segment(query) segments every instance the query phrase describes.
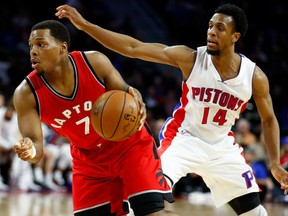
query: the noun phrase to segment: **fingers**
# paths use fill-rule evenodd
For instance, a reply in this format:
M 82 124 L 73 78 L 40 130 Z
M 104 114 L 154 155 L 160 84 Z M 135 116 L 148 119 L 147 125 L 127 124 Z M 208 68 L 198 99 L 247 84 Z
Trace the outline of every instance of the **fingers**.
M 16 153 L 20 152 L 21 150 L 22 152 L 24 147 L 25 149 L 24 140 L 23 138 L 22 140 L 20 140 L 14 145 L 14 149 Z
M 27 160 L 31 159 L 33 155 L 33 151 L 32 146 L 33 148 L 33 143 L 31 139 L 27 138 L 25 138 L 23 139 L 18 141 L 14 146 L 15 153 L 17 154 L 19 158 L 23 160 Z
M 288 193 L 288 185 L 286 184 L 281 184 L 281 189 L 285 190 L 284 191 L 284 194 L 287 195 Z
M 142 115 L 143 111 L 143 104 L 144 104 L 142 100 L 141 101 L 138 95 L 137 93 L 136 95 L 134 88 L 130 86 L 128 91 L 130 95 L 131 94 L 134 98 L 137 103 L 138 101 L 139 111 L 140 115 Z M 144 108 L 145 110 L 145 105 Z
M 129 94 L 130 94 L 136 99 L 135 97 L 137 97 L 138 100 L 138 97 L 134 90 L 134 88 L 130 86 L 128 90 Z
M 140 117 L 138 130 L 139 132 L 142 128 L 145 122 L 147 115 L 146 111 L 146 107 L 145 103 L 142 102 L 140 105 L 139 113 Z
M 146 109 L 146 104 L 141 100 L 143 99 L 140 99 L 138 95 L 135 91 L 133 87 L 130 86 L 129 89 L 129 94 L 130 94 L 134 97 L 135 101 L 137 101 L 138 102 L 139 112 L 140 117 L 138 131 L 140 131 L 141 130 L 145 122 L 147 116 Z
M 146 107 L 145 103 L 142 103 L 141 107 L 140 108 L 140 112 L 139 112 L 141 117 L 140 120 L 140 125 L 138 130 L 140 131 L 142 128 L 144 124 L 147 117 Z
M 57 12 L 55 13 L 55 17 L 56 16 L 60 19 L 65 18 L 63 17 L 67 17 L 68 13 L 66 12 L 69 10 L 69 6 L 67 5 L 63 5 L 59 6 L 56 8 Z
M 55 13 L 55 17 L 56 16 L 60 19 L 61 19 L 65 17 L 66 10 L 62 9 L 60 9 Z
M 70 7 L 69 5 L 65 4 L 63 5 L 61 5 L 56 8 L 57 11 L 61 11 L 66 9 Z
M 281 181 L 281 189 L 285 190 L 284 191 L 284 194 L 287 195 L 288 193 L 288 175 L 283 175 Z
M 65 18 L 69 19 L 72 24 L 77 28 L 82 31 L 83 25 L 85 25 L 86 21 L 76 9 L 68 5 L 62 5 L 56 8 L 57 12 L 56 11 L 55 16 L 59 18 L 60 19 Z

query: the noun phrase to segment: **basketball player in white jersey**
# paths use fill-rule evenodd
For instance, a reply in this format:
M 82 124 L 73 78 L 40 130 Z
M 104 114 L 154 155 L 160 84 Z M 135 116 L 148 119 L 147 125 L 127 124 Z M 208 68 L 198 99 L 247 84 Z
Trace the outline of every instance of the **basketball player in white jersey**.
M 206 46 L 199 47 L 195 50 L 183 45 L 175 46 L 169 46 L 158 43 L 145 43 L 129 36 L 109 31 L 87 21 L 78 13 L 76 9 L 67 5 L 62 5 L 57 8 L 56 16 L 61 19 L 68 18 L 78 29 L 87 33 L 106 47 L 125 56 L 173 66 L 180 69 L 183 75 L 182 94 L 179 105 L 175 109 L 171 118 L 168 118 L 160 133 L 160 150 L 162 154 L 163 171 L 170 177 L 173 184 L 188 173 L 195 173 L 200 175 L 211 190 L 216 206 L 221 206 L 227 202 L 239 216 L 266 216 L 267 212 L 261 204 L 259 197 L 259 189 L 251 168 L 246 164 L 242 155 L 243 151 L 242 147 L 235 142 L 231 128 L 245 107 L 249 99 L 253 96 L 261 119 L 262 129 L 270 161 L 271 171 L 274 177 L 280 184 L 285 193 L 288 191 L 288 174 L 281 166 L 279 160 L 279 126 L 273 110 L 272 100 L 269 91 L 269 82 L 264 72 L 253 62 L 243 55 L 235 52 L 235 43 L 244 36 L 248 27 L 246 16 L 242 9 L 232 4 L 225 4 L 218 7 L 208 23 Z

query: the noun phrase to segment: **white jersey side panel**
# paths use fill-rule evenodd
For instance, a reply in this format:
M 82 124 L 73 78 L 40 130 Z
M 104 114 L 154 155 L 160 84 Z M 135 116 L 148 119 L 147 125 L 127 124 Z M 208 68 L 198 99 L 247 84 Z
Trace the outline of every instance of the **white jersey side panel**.
M 187 131 L 192 135 L 197 137 L 210 144 L 214 144 L 225 138 L 229 133 L 232 126 L 239 117 L 240 113 L 245 109 L 246 105 L 252 94 L 252 79 L 255 67 L 255 63 L 239 53 L 241 57 L 241 63 L 240 70 L 237 77 L 228 80 L 222 81 L 220 76 L 211 59 L 211 55 L 207 54 L 205 46 L 197 48 L 197 55 L 194 66 L 189 77 L 182 85 L 182 96 L 179 105 L 173 114 L 173 118 L 166 122 L 169 124 L 173 124 L 173 130 L 181 128 Z M 165 137 L 165 130 L 170 127 L 167 125 L 161 129 Z M 166 131 L 168 136 L 171 136 L 171 131 Z

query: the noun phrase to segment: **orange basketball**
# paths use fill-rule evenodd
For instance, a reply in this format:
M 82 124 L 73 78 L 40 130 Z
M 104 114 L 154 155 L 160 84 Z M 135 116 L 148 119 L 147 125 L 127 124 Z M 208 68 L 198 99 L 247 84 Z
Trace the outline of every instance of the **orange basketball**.
M 121 141 L 133 135 L 137 131 L 140 119 L 138 105 L 135 100 L 133 96 L 129 94 L 124 91 L 118 90 L 113 90 L 106 92 L 102 95 L 94 102 L 93 107 L 91 113 L 91 122 L 93 127 L 98 134 L 102 137 L 108 140 L 113 141 Z

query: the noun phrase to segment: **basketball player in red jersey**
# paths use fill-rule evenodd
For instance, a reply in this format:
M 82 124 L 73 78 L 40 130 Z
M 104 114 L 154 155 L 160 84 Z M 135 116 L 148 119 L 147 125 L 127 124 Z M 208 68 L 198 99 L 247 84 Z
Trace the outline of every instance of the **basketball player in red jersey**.
M 183 45 L 169 46 L 158 43 L 145 43 L 126 35 L 113 32 L 91 23 L 84 19 L 75 8 L 65 5 L 57 7 L 56 17 L 61 18 L 68 18 L 78 29 L 87 33 L 108 48 L 125 56 L 169 65 L 180 69 L 183 75 L 182 96 L 179 103 L 176 107 L 172 117 L 167 119 L 160 133 L 160 145 L 163 170 L 175 183 L 188 173 L 195 173 L 200 175 L 211 190 L 217 208 L 227 202 L 239 216 L 266 216 L 267 212 L 261 204 L 259 197 L 259 188 L 256 182 L 251 167 L 246 164 L 243 155 L 243 149 L 235 141 L 231 128 L 244 109 L 249 99 L 253 96 L 261 119 L 262 128 L 271 165 L 271 171 L 275 179 L 280 183 L 283 190 L 288 191 L 288 173 L 280 166 L 279 135 L 279 126 L 273 110 L 272 100 L 269 91 L 269 82 L 263 71 L 253 62 L 243 55 L 235 52 L 235 43 L 246 34 L 248 26 L 246 16 L 242 9 L 232 4 L 223 4 L 216 9 L 208 24 L 207 35 L 207 44 L 195 50 Z
M 37 163 L 43 155 L 43 137 L 41 129 L 41 122 L 45 123 L 58 133 L 70 140 L 73 165 L 72 192 L 75 216 L 91 216 L 124 215 L 128 213 L 130 205 L 135 215 L 149 215 L 153 216 L 173 214 L 174 213 L 164 210 L 164 200 L 174 202 L 171 190 L 164 177 L 155 142 L 145 121 L 146 114 L 145 105 L 142 100 L 141 94 L 127 84 L 105 55 L 96 51 L 78 51 L 68 52 L 70 41 L 69 33 L 66 27 L 57 20 L 48 20 L 36 24 L 32 28 L 29 40 L 31 62 L 33 70 L 16 89 L 13 97 L 18 119 L 19 127 L 23 137 L 14 147 L 15 151 L 20 159 L 33 163 Z M 103 139 L 94 131 L 89 118 L 93 103 L 96 99 L 106 91 L 114 89 L 128 91 L 139 102 L 141 119 L 138 131 L 128 139 L 120 142 L 113 142 Z

